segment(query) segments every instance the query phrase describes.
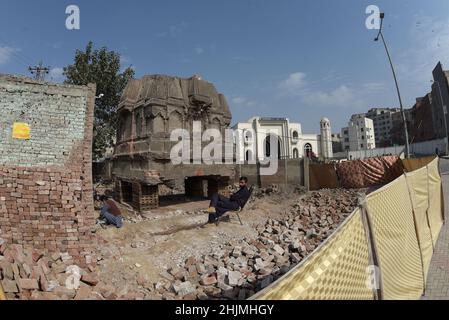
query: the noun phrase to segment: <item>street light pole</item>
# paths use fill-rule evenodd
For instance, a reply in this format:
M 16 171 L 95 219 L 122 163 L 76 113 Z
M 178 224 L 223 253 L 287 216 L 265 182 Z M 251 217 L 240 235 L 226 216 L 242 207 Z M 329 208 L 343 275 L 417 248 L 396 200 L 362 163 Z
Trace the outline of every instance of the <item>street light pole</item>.
M 444 104 L 441 88 L 439 82 L 435 80 L 434 82 L 432 79 L 432 82 L 436 84 L 438 87 L 441 103 L 442 108 L 443 112 L 444 123 L 445 127 L 445 137 L 446 141 L 445 146 L 445 155 L 448 156 L 449 154 L 449 148 L 448 144 L 449 144 L 448 132 L 446 116 L 447 112 L 447 108 Z
M 395 70 L 392 61 L 389 51 L 382 32 L 383 21 L 385 14 L 380 12 L 380 16 L 381 22 L 378 35 L 374 40 L 374 41 L 378 41 L 380 36 L 384 45 L 390 65 L 393 75 L 396 87 L 398 97 L 400 105 L 400 108 L 402 116 L 404 128 L 405 142 L 405 157 L 408 158 L 410 157 L 410 152 L 409 139 L 407 127 L 406 118 L 404 110 L 401 96 L 397 79 Z

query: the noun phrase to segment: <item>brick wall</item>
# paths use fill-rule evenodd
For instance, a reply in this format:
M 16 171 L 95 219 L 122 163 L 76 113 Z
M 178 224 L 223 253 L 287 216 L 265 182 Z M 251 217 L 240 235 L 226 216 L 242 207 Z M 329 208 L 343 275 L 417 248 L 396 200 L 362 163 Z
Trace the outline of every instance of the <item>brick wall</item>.
M 95 222 L 92 194 L 92 176 L 91 153 L 95 91 L 95 85 L 84 86 L 71 86 L 40 83 L 26 78 L 0 75 L 0 227 L 0 237 L 8 242 L 50 251 L 68 252 L 79 264 L 85 264 L 90 259 L 95 240 L 90 231 Z M 28 124 L 30 128 L 30 139 L 13 139 L 13 125 L 18 122 Z

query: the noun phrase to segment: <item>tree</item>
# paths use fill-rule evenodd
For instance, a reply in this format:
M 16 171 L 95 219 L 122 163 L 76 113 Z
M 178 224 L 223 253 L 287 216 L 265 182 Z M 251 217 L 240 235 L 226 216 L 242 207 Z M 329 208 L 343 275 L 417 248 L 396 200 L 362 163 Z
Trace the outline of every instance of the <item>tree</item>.
M 118 122 L 117 109 L 121 95 L 128 81 L 134 77 L 134 71 L 130 66 L 121 72 L 120 54 L 113 51 L 108 51 L 106 47 L 96 50 L 93 49 L 93 43 L 89 42 L 86 47 L 85 51 L 77 50 L 74 59 L 74 64 L 68 66 L 64 68 L 64 74 L 67 79 L 64 83 L 78 85 L 86 85 L 90 83 L 97 83 L 97 97 L 102 96 L 95 101 L 94 121 L 93 144 L 93 159 L 96 160 L 103 158 L 107 149 L 113 145 Z

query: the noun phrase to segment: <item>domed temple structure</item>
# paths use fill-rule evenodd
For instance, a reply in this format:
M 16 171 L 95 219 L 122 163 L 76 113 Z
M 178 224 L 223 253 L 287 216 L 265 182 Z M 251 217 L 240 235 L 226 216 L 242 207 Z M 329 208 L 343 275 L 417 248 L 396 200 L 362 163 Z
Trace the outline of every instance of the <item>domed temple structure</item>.
M 213 193 L 227 188 L 230 179 L 234 179 L 234 165 L 226 165 L 172 164 L 170 157 L 171 148 L 179 142 L 170 142 L 171 132 L 176 129 L 186 129 L 192 138 L 193 121 L 201 121 L 202 130 L 213 128 L 219 129 L 224 137 L 224 130 L 229 127 L 231 120 L 231 115 L 228 104 L 224 96 L 218 93 L 214 85 L 201 79 L 199 75 L 187 79 L 162 75 L 149 75 L 139 79 L 130 81 L 124 91 L 118 109 L 119 119 L 116 145 L 113 158 L 113 175 L 119 200 L 131 204 L 137 211 L 143 211 L 159 207 L 159 186 L 163 184 L 174 190 L 185 190 L 186 196 L 209 196 Z

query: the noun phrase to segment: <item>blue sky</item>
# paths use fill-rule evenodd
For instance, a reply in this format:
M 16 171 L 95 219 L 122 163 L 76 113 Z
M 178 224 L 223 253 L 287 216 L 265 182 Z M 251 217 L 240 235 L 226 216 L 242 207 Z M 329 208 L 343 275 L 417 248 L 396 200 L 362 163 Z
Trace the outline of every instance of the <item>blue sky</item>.
M 76 48 L 83 48 L 90 39 L 96 47 L 105 46 L 122 54 L 124 66 L 133 65 L 137 77 L 147 74 L 159 73 L 187 77 L 197 74 L 214 83 L 219 91 L 226 95 L 233 114 L 233 123 L 246 120 L 253 116 L 289 117 L 291 121 L 302 123 L 304 133 L 318 133 L 320 117 L 326 116 L 331 119 L 333 131 L 338 132 L 347 122 L 351 114 L 381 106 L 394 107 L 398 104 L 391 73 L 382 44 L 373 41 L 377 31 L 365 28 L 365 8 L 372 3 L 387 13 L 384 33 L 390 48 L 405 103 L 410 107 L 416 99 L 430 91 L 431 71 L 439 60 L 449 69 L 449 0 L 398 0 L 394 1 L 364 0 L 271 1 L 239 0 L 142 1 L 137 0 L 117 1 L 82 1 L 44 0 L 38 1 L 0 0 L 0 73 L 27 74 L 27 66 L 41 59 L 52 68 L 51 77 L 53 81 L 62 81 L 61 68 L 72 63 Z M 81 30 L 70 31 L 65 28 L 65 10 L 68 4 L 77 4 L 81 11 Z

